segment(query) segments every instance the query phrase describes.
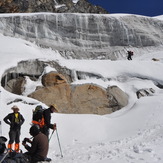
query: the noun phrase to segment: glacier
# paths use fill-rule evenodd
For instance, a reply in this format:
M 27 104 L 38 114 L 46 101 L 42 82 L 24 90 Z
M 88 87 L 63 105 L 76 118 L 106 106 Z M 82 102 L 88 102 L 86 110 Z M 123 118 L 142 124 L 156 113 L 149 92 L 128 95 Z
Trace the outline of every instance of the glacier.
M 33 42 L 42 47 L 48 48 L 51 47 L 51 48 L 59 51 L 62 56 L 66 58 L 83 59 L 108 59 L 115 60 L 126 57 L 126 51 L 131 48 L 138 55 L 143 53 L 147 50 L 152 51 L 157 51 L 163 48 L 163 21 L 156 18 L 149 17 L 137 15 L 125 14 L 94 14 L 54 13 L 25 13 L 23 14 L 0 14 L 0 33 L 6 36 L 10 36 L 24 39 Z

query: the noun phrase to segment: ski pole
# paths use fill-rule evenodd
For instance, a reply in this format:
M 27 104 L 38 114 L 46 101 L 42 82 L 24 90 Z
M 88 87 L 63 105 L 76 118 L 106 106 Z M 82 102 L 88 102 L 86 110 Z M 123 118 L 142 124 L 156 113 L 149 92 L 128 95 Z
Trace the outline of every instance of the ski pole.
M 2 124 L 0 120 L 0 136 L 2 136 Z
M 60 143 L 58 134 L 57 129 L 56 127 L 56 133 L 57 137 L 60 150 L 61 156 L 62 158 L 63 156 Z
M 54 130 L 53 130 L 50 136 L 48 141 L 50 141 L 52 136 L 54 132 Z
M 0 163 L 2 163 L 9 153 L 9 149 L 8 148 L 6 153 L 0 161 Z

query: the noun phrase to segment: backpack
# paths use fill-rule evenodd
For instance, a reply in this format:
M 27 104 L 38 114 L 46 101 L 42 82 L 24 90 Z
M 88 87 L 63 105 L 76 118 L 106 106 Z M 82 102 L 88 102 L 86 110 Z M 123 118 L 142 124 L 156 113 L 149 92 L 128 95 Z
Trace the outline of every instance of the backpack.
M 39 125 L 40 128 L 43 128 L 45 124 L 43 114 L 44 109 L 43 108 L 41 105 L 37 105 L 39 106 L 36 106 L 35 110 L 33 112 L 32 120 L 32 124 Z
M 1 154 L 0 157 L 0 161 L 3 163 L 30 163 L 29 159 L 22 153 L 18 153 L 15 151 L 11 152 L 7 153 L 9 152 Z

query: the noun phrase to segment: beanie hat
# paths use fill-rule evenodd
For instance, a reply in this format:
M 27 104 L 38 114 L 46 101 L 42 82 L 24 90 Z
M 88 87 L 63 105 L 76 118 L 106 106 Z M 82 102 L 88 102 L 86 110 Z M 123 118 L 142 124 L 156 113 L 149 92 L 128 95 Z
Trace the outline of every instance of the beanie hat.
M 32 136 L 35 136 L 39 134 L 40 130 L 40 129 L 38 125 L 33 125 L 30 129 L 30 131 L 29 131 Z

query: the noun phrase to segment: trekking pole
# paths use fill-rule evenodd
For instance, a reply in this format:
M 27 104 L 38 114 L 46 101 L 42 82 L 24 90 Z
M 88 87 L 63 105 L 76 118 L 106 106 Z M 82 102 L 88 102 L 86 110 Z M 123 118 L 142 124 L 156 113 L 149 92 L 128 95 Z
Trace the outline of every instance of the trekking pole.
M 9 153 L 9 149 L 8 148 L 6 153 L 0 161 L 0 163 L 2 163 Z
M 2 124 L 0 119 L 0 136 L 2 136 Z
M 61 156 L 62 158 L 63 156 L 60 143 L 58 134 L 57 129 L 56 127 L 56 133 L 57 137 L 60 150 Z
M 52 137 L 53 133 L 54 135 L 54 130 L 53 130 L 50 136 L 48 141 L 50 141 Z

